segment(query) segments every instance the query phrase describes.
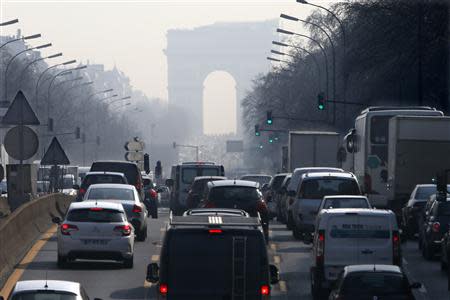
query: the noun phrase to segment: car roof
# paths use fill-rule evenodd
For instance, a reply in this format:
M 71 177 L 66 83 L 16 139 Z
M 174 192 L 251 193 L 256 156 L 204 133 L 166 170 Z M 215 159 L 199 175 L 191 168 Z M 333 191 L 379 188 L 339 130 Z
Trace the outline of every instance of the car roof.
M 295 168 L 292 174 L 299 173 L 318 172 L 344 172 L 344 170 L 340 168 L 324 167 L 304 167 L 302 168 Z
M 18 281 L 15 286 L 13 294 L 16 293 L 35 290 L 43 290 L 47 289 L 49 290 L 64 291 L 72 293 L 78 295 L 80 294 L 80 283 L 76 282 L 69 281 L 53 280 L 25 280 L 23 281 Z
M 184 216 L 189 215 L 200 215 L 219 216 L 223 216 L 227 215 L 232 216 L 237 216 L 250 217 L 250 215 L 246 212 L 244 210 L 238 209 L 215 208 L 214 208 L 195 208 L 197 209 L 192 209 L 188 210 L 183 214 Z
M 306 173 L 303 175 L 303 179 L 315 178 L 326 177 L 330 177 L 349 178 L 356 178 L 354 175 L 354 174 L 347 172 L 314 172 L 310 173 Z
M 95 161 L 92 163 L 93 165 L 97 163 L 116 163 L 127 164 L 136 166 L 136 163 L 128 161 L 114 160 L 98 160 L 100 161 Z
M 390 265 L 372 264 L 371 265 L 367 264 L 368 265 L 354 265 L 346 266 L 344 270 L 347 274 L 357 272 L 389 272 L 403 274 L 399 266 L 394 265 Z
M 390 210 L 375 209 L 369 208 L 336 208 L 332 209 L 325 209 L 320 212 L 321 214 L 336 215 L 345 215 L 349 213 L 351 213 L 361 215 L 394 215 L 394 213 Z
M 107 183 L 103 183 L 101 184 L 94 184 L 89 187 L 89 189 L 104 188 L 109 188 L 126 189 L 132 189 L 136 188 L 132 185 L 128 184 L 115 184 Z
M 224 176 L 223 176 L 198 176 L 194 178 L 194 181 L 209 179 L 215 179 L 224 180 L 228 178 Z
M 323 200 L 324 199 L 346 199 L 350 198 L 359 199 L 363 199 L 367 200 L 369 199 L 365 196 L 357 195 L 332 195 L 328 196 L 324 196 Z
M 265 174 L 245 174 L 241 176 L 240 177 L 240 178 L 249 177 L 272 177 L 271 175 Z
M 227 180 L 214 181 L 209 182 L 208 185 L 209 188 L 217 187 L 232 186 L 252 187 L 258 188 L 259 187 L 259 183 L 253 181 L 241 180 L 231 180 L 227 179 Z
M 71 203 L 69 207 L 69 210 L 76 209 L 85 209 L 97 207 L 105 209 L 110 209 L 115 210 L 124 211 L 124 209 L 121 203 L 117 203 L 106 201 L 94 201 L 88 200 L 90 201 L 75 202 Z
M 120 172 L 101 171 L 93 171 L 91 172 L 87 172 L 85 176 L 96 175 L 111 175 L 116 176 L 125 177 L 125 174 Z
M 196 214 L 192 215 L 174 216 L 171 212 L 169 218 L 169 229 L 173 229 L 178 227 L 185 228 L 209 229 L 220 228 L 229 228 L 231 227 L 239 229 L 245 228 L 248 229 L 256 229 L 260 230 L 261 223 L 259 217 L 252 217 L 234 214 L 221 215 L 217 215 L 213 212 L 212 214 Z

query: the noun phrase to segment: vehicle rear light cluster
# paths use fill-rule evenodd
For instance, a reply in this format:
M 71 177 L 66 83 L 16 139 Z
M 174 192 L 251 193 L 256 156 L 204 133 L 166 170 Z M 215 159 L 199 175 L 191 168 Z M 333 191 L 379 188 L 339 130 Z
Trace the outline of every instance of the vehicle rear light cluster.
M 222 233 L 222 230 L 220 229 L 209 229 L 209 233 L 212 234 L 218 234 Z
M 397 231 L 393 231 L 392 235 L 393 251 L 393 259 L 394 265 L 400 265 L 401 261 L 401 256 L 400 239 L 399 232 Z
M 266 203 L 262 200 L 261 200 L 257 202 L 257 206 L 256 208 L 259 213 L 267 212 L 268 210 Z
M 150 189 L 149 191 L 149 195 L 151 198 L 156 199 L 157 197 L 157 193 L 154 189 Z
M 133 213 L 138 213 L 142 212 L 142 207 L 138 205 L 134 205 L 133 208 Z
M 318 266 L 322 266 L 324 262 L 324 258 L 325 242 L 325 233 L 323 230 L 319 230 L 317 240 L 316 260 L 316 265 Z
M 268 285 L 263 285 L 260 287 L 260 291 L 261 295 L 266 296 L 268 296 L 270 293 L 270 286 Z
M 80 195 L 84 195 L 86 193 L 86 189 L 82 188 L 80 188 L 79 191 Z
M 164 296 L 167 295 L 168 291 L 168 285 L 163 283 L 162 282 L 159 286 L 159 290 L 160 294 Z
M 440 223 L 438 222 L 434 222 L 432 225 L 432 230 L 433 232 L 438 233 L 440 230 Z
M 129 236 L 131 233 L 131 225 L 127 224 L 127 225 L 116 226 L 114 229 L 115 232 L 118 232 L 122 234 L 122 236 Z
M 215 204 L 211 202 L 208 201 L 208 203 L 207 201 L 204 207 L 207 208 L 215 208 Z
M 101 211 L 104 209 L 101 207 L 93 207 L 89 209 L 92 211 Z
M 60 226 L 61 234 L 66 235 L 71 235 L 69 234 L 73 231 L 77 231 L 79 230 L 77 226 L 75 225 L 70 224 L 66 223 L 64 223 Z

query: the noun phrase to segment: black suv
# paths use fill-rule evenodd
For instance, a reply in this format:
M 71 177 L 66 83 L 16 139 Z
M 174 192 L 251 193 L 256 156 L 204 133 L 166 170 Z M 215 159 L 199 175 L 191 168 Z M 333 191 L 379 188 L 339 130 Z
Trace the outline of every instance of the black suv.
M 450 202 L 448 197 L 445 201 L 439 201 L 435 200 L 432 204 L 430 208 L 426 213 L 425 219 L 421 229 L 422 231 L 420 235 L 419 243 L 421 244 L 422 254 L 424 258 L 429 260 L 433 258 L 435 254 L 441 251 L 440 246 L 441 248 L 442 239 L 445 233 L 449 230 L 450 216 Z
M 160 265 L 153 263 L 148 266 L 146 280 L 153 283 L 158 283 L 157 290 L 162 299 L 172 299 L 220 300 L 227 299 L 269 299 L 271 290 L 270 285 L 277 283 L 279 279 L 278 270 L 275 266 L 269 264 L 267 250 L 264 237 L 259 219 L 241 213 L 231 214 L 229 208 L 226 213 L 221 213 L 221 209 L 208 209 L 206 214 L 200 214 L 198 209 L 195 214 L 183 216 L 170 216 L 168 228 L 161 248 Z
M 73 186 L 77 191 L 76 201 L 79 202 L 83 200 L 84 195 L 89 187 L 93 184 L 115 183 L 118 184 L 128 184 L 127 179 L 123 173 L 113 172 L 87 172 L 83 178 L 82 182 L 80 186 L 76 185 Z

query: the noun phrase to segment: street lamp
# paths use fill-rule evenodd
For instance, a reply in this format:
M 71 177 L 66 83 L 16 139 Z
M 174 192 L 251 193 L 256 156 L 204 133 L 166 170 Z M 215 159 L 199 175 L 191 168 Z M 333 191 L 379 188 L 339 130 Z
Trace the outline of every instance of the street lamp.
M 20 21 L 18 19 L 14 19 L 12 20 L 11 20 L 0 23 L 0 26 L 5 26 L 17 23 Z
M 19 38 L 13 39 L 1 45 L 0 44 L 0 49 L 7 45 L 8 44 L 18 41 L 23 40 L 28 40 L 37 38 L 41 37 L 41 34 L 33 34 L 35 35 L 31 35 Z
M 34 60 L 27 64 L 23 70 L 22 71 L 20 76 L 20 80 L 19 81 L 20 85 L 22 84 L 23 78 L 27 69 L 33 64 L 40 61 L 47 59 L 50 59 L 62 56 L 64 54 L 60 53 L 59 53 L 48 56 L 39 58 Z
M 39 49 L 43 49 L 52 46 L 52 44 L 51 43 L 47 43 L 42 45 L 26 49 L 19 52 L 12 57 L 7 63 L 4 75 L 5 76 L 4 83 L 4 99 L 1 106 L 6 107 L 6 105 L 9 105 L 9 101 L 7 99 L 7 73 L 11 64 L 15 58 L 24 53 L 30 51 Z

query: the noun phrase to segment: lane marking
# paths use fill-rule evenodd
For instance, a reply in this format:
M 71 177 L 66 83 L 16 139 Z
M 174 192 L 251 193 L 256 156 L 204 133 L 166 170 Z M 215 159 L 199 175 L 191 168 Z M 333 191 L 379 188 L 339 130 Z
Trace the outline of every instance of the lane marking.
M 277 250 L 277 245 L 275 243 L 271 243 L 270 246 L 270 247 L 275 253 Z
M 158 255 L 152 255 L 151 260 L 153 262 L 158 262 L 160 258 L 160 256 Z
M 280 256 L 276 255 L 272 258 L 274 259 L 274 263 L 277 265 L 280 265 L 281 260 Z
M 280 280 L 279 283 L 279 287 L 281 292 L 286 293 L 287 291 L 287 285 L 285 281 Z
M 0 292 L 0 296 L 1 295 L 6 298 L 10 293 L 17 282 L 21 277 L 30 263 L 32 263 L 35 258 L 39 252 L 49 239 L 53 236 L 57 229 L 57 225 L 53 225 L 44 233 L 40 237 L 27 253 L 20 263 L 15 267 L 13 273 L 11 274 Z
M 269 238 L 272 239 L 273 237 L 273 231 L 271 230 L 269 230 Z
M 147 282 L 145 279 L 144 284 L 144 288 L 151 288 L 153 284 L 151 282 Z

